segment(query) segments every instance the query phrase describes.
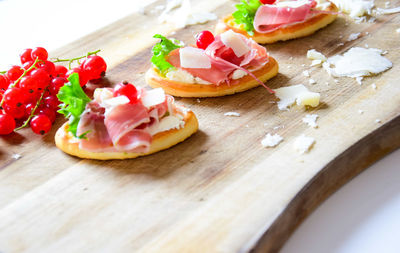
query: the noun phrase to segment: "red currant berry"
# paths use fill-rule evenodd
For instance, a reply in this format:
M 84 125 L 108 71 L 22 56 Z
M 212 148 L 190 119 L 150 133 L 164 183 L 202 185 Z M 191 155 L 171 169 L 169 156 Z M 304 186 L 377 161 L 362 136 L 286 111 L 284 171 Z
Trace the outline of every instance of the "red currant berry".
M 5 75 L 0 74 L 0 92 L 3 91 L 4 91 L 8 88 L 9 84 L 9 82 Z
M 33 109 L 35 108 L 36 104 L 34 103 L 28 103 L 27 105 L 26 103 L 25 110 L 25 115 L 28 116 L 31 114 Z
M 31 77 L 35 79 L 36 79 L 37 83 L 38 83 L 38 87 L 39 89 L 43 89 L 48 85 L 49 85 L 51 79 L 50 78 L 49 74 L 43 69 L 37 69 L 31 72 Z
M 37 58 L 40 60 L 46 61 L 48 58 L 48 54 L 47 50 L 42 47 L 37 47 L 32 50 L 31 55 L 32 60 L 35 60 Z
M 67 72 L 67 76 L 71 75 L 73 73 L 78 73 L 79 77 L 79 79 L 81 87 L 85 85 L 86 85 L 89 80 L 87 73 L 82 68 L 78 67 L 72 69 Z
M 205 49 L 215 40 L 214 35 L 209 31 L 206 30 L 199 33 L 195 36 L 196 38 L 196 44 L 198 48 Z
M 39 115 L 43 114 L 47 116 L 50 120 L 52 124 L 55 121 L 56 115 L 55 111 L 49 108 L 43 108 L 39 110 Z
M 56 65 L 55 67 L 54 76 L 57 77 L 65 77 L 65 76 L 68 71 L 69 70 L 65 67 L 61 65 Z
M 63 85 L 69 81 L 66 78 L 62 77 L 56 77 L 52 79 L 49 90 L 52 95 L 57 95 L 59 91 L 59 90 Z
M 20 56 L 21 65 L 22 64 L 23 64 L 29 61 L 32 61 L 32 59 L 31 55 L 32 49 L 28 48 L 29 49 L 25 49 Z
M 19 66 L 15 66 L 17 65 L 13 66 L 6 72 L 6 76 L 7 76 L 9 80 L 14 81 L 16 81 L 24 72 L 24 70 Z
M 44 115 L 43 113 L 32 118 L 31 122 L 30 123 L 31 128 L 34 133 L 43 135 L 49 132 L 51 128 L 52 124 L 51 121 L 48 116 Z
M 13 118 L 18 119 L 23 118 L 25 115 L 25 107 L 26 106 L 22 105 L 18 107 L 12 107 L 7 104 L 5 104 L 3 105 L 4 111 L 5 113 L 9 115 L 13 116 Z
M 136 88 L 133 84 L 127 83 L 129 82 L 124 81 L 124 82 L 117 84 L 114 89 L 113 96 L 115 97 L 123 95 L 127 97 L 130 101 L 131 104 L 137 103 L 139 99 L 139 94 Z
M 40 62 L 37 64 L 39 69 L 44 69 L 50 76 L 54 75 L 55 71 L 55 64 L 53 62 L 49 61 L 43 61 L 45 62 Z
M 86 71 L 89 80 L 96 79 L 100 78 L 105 75 L 105 74 L 107 67 L 106 63 L 102 57 L 95 55 L 93 56 L 89 56 L 81 65 L 83 70 Z
M 38 84 L 36 79 L 31 76 L 26 76 L 22 78 L 19 84 L 20 88 L 28 90 L 32 90 L 33 91 L 38 89 Z
M 272 4 L 276 2 L 276 0 L 261 0 L 259 1 L 263 4 Z
M 16 123 L 14 119 L 11 115 L 5 114 L 0 114 L 0 135 L 4 135 L 9 134 L 15 129 Z
M 232 63 L 237 65 L 240 64 L 241 60 L 241 58 L 237 57 L 234 52 L 232 48 L 230 48 L 222 52 L 222 53 L 220 57 L 225 60 Z
M 51 109 L 57 109 L 59 104 L 59 102 L 56 96 L 52 95 L 51 95 L 44 97 L 44 102 L 46 106 L 47 107 Z
M 4 103 L 11 107 L 19 107 L 23 104 L 25 103 L 26 97 L 22 89 L 21 88 L 13 87 L 14 88 L 7 89 L 5 93 L 4 94 Z

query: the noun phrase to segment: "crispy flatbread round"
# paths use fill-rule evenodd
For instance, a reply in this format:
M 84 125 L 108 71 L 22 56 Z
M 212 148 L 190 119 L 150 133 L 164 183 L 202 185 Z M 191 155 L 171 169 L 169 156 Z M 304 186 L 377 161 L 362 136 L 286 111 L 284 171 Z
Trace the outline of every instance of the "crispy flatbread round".
M 312 34 L 331 23 L 336 19 L 337 15 L 335 14 L 320 14 L 311 18 L 304 22 L 298 23 L 291 25 L 266 33 L 259 33 L 255 30 L 253 36 L 251 36 L 244 30 L 237 27 L 239 26 L 235 23 L 232 15 L 229 15 L 220 20 L 216 27 L 215 32 L 217 35 L 231 29 L 235 32 L 243 34 L 247 37 L 251 38 L 255 41 L 260 44 L 267 44 L 274 43 L 278 41 L 284 41 L 288 40 L 307 36 Z M 339 10 L 335 4 L 331 3 L 331 5 L 324 11 L 333 12 L 338 12 Z
M 79 139 L 75 138 L 67 131 L 68 127 L 68 122 L 64 123 L 57 131 L 55 137 L 55 142 L 57 147 L 66 153 L 82 158 L 102 160 L 121 159 L 125 159 L 134 158 L 151 154 L 163 150 L 167 149 L 185 140 L 198 130 L 198 121 L 195 115 L 192 111 L 188 111 L 184 117 L 185 125 L 179 129 L 173 129 L 158 133 L 153 136 L 153 140 L 151 144 L 149 152 L 145 153 L 114 152 L 95 152 L 79 149 Z
M 225 83 L 219 85 L 211 84 L 198 84 L 186 83 L 170 80 L 161 76 L 156 68 L 150 68 L 146 74 L 146 81 L 151 87 L 155 88 L 162 87 L 166 93 L 174 96 L 183 97 L 215 97 L 233 94 L 247 90 L 260 85 L 256 80 L 249 75 L 247 75 L 239 79 L 237 84 L 232 85 Z M 252 73 L 260 80 L 264 82 L 277 75 L 279 67 L 277 61 L 273 58 L 269 56 L 269 61 L 266 65 Z

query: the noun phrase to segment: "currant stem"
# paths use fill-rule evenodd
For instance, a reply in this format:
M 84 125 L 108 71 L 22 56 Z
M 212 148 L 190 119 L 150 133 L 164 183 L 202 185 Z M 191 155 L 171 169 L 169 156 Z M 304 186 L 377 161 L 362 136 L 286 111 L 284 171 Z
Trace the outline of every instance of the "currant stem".
M 10 86 L 6 89 L 9 89 L 15 87 L 16 84 L 25 76 L 26 76 L 26 74 L 34 68 L 36 68 L 36 65 L 39 60 L 39 58 L 37 57 L 32 65 L 27 69 L 25 70 L 24 68 L 24 73 L 13 83 L 9 85 Z M 4 103 L 4 95 L 0 103 L 0 107 L 1 109 Z
M 0 71 L 0 74 L 4 74 L 8 71 Z
M 39 106 L 43 98 L 46 91 L 47 91 L 48 85 L 43 91 L 35 106 L 32 110 L 29 116 L 20 127 L 14 129 L 15 132 L 23 128 L 27 127 L 31 119 L 35 116 L 35 112 Z
M 71 69 L 71 64 L 75 61 L 77 61 L 83 58 L 87 58 L 88 56 L 96 54 L 102 50 L 99 49 L 97 50 L 92 52 L 88 52 L 85 56 L 75 57 L 77 58 L 66 59 L 54 58 L 56 59 L 52 60 L 53 63 L 64 62 L 69 62 L 69 69 Z

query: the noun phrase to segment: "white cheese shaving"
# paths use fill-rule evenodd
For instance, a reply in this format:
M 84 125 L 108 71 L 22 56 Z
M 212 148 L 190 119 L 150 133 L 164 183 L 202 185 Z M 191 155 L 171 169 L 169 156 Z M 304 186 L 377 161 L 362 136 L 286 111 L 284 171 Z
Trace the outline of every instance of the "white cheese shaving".
M 361 33 L 353 33 L 351 34 L 350 34 L 347 40 L 348 41 L 352 41 L 358 39 Z
M 228 30 L 220 35 L 221 40 L 223 44 L 232 49 L 237 57 L 240 57 L 244 55 L 250 51 L 250 48 L 238 33 L 233 32 L 232 30 Z
M 320 94 L 318 93 L 310 92 L 304 85 L 301 84 L 297 85 L 275 89 L 275 95 L 281 100 L 277 103 L 279 110 L 288 110 L 288 107 L 292 105 L 296 102 L 298 106 L 299 105 L 304 105 L 302 106 L 309 105 L 314 107 L 319 104 Z
M 179 50 L 180 60 L 181 66 L 184 68 L 193 68 L 206 69 L 210 69 L 211 67 L 211 62 L 210 58 L 206 55 L 204 50 L 199 48 L 189 47 L 184 47 Z
M 308 70 L 305 70 L 302 72 L 305 77 L 310 77 L 310 74 Z
M 128 104 L 130 102 L 129 98 L 123 95 L 115 97 L 114 97 L 107 99 L 103 100 L 100 105 L 105 108 L 111 108 L 115 107 L 119 105 Z
M 322 63 L 322 61 L 320 60 L 312 60 L 312 61 L 310 65 L 311 67 L 316 66 L 320 66 Z
M 307 58 L 313 60 L 321 60 L 319 61 L 323 62 L 327 60 L 326 56 L 319 52 L 314 49 L 312 49 L 307 51 Z
M 232 79 L 237 80 L 235 79 L 239 79 L 247 75 L 247 72 L 244 71 L 240 69 L 238 69 L 234 71 L 232 75 Z
M 303 135 L 300 136 L 296 138 L 296 139 L 294 142 L 294 146 L 295 150 L 303 154 L 307 152 L 311 149 L 315 142 L 315 139 L 311 137 L 308 137 L 303 134 Z
M 309 80 L 309 84 L 316 84 L 316 81 L 315 80 L 310 78 Z
M 229 116 L 240 117 L 240 113 L 236 112 L 228 112 L 224 113 L 225 116 Z
M 100 103 L 105 100 L 109 99 L 113 97 L 113 92 L 110 90 L 106 88 L 98 88 L 96 89 L 95 89 L 93 97 L 96 102 Z
M 181 119 L 181 118 L 174 115 L 168 115 L 170 116 L 163 117 L 158 124 L 152 124 L 149 128 L 148 130 L 151 135 L 155 135 L 155 134 L 173 129 L 178 129 L 182 128 L 185 124 L 185 121 Z
M 166 98 L 164 90 L 161 88 L 157 88 L 150 90 L 146 90 L 143 95 L 141 100 L 142 100 L 143 105 L 146 107 L 150 107 L 155 105 L 160 104 L 164 102 Z
M 374 6 L 374 0 L 331 0 L 339 9 L 342 12 L 349 13 L 350 17 L 354 18 L 363 16 L 367 14 L 371 14 L 372 13 L 372 9 Z
M 392 63 L 386 58 L 381 55 L 382 51 L 378 49 L 371 48 L 367 49 L 358 47 L 354 47 L 342 55 L 338 55 L 328 58 L 327 64 L 323 64 L 324 69 L 326 69 L 329 74 L 338 77 L 343 76 L 350 77 L 354 78 L 363 76 L 367 76 L 380 73 L 392 67 Z M 334 65 L 333 69 L 330 65 Z
M 277 134 L 272 135 L 269 133 L 262 139 L 261 144 L 264 147 L 274 147 L 278 145 L 279 143 L 283 141 L 283 137 Z
M 166 77 L 170 80 L 176 81 L 179 82 L 197 84 L 203 84 L 208 85 L 213 84 L 198 77 L 195 77 L 188 72 L 182 69 L 176 68 L 178 69 L 169 70 L 166 75 Z
M 316 122 L 316 121 L 319 116 L 316 114 L 307 114 L 303 119 L 302 117 L 302 122 L 306 123 L 309 126 L 315 128 L 319 127 L 318 126 Z
M 190 0 L 169 0 L 165 10 L 161 14 L 159 18 L 159 23 L 169 22 L 174 24 L 176 28 L 183 28 L 189 25 L 203 24 L 209 21 L 215 20 L 218 18 L 215 14 L 207 12 L 193 12 Z
M 400 7 L 395 7 L 397 8 L 385 9 L 377 8 L 377 14 L 392 14 L 400 12 Z

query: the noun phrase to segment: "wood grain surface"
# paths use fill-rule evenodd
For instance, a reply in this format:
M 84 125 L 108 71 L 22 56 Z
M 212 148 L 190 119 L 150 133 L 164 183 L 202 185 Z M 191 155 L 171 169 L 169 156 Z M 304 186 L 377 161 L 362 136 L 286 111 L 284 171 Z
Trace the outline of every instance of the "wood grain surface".
M 279 111 L 276 104 L 277 99 L 261 87 L 235 95 L 208 99 L 177 99 L 178 103 L 184 104 L 193 110 L 199 118 L 200 131 L 186 141 L 168 150 L 142 158 L 120 161 L 82 160 L 66 155 L 54 146 L 54 132 L 64 121 L 59 117 L 51 133 L 41 138 L 27 130 L 0 138 L 0 252 L 260 252 L 277 252 L 296 227 L 317 205 L 338 188 L 371 164 L 400 146 L 400 89 L 399 80 L 400 64 L 399 35 L 395 31 L 400 25 L 400 15 L 380 15 L 374 23 L 357 24 L 342 15 L 332 24 L 310 37 L 269 45 L 267 49 L 280 65 L 280 74 L 267 83 L 272 88 L 304 83 L 310 90 L 321 93 L 321 105 L 313 109 L 294 107 L 289 111 Z M 151 36 L 156 33 L 163 33 L 193 44 L 193 34 L 205 29 L 213 29 L 215 22 L 177 30 L 170 24 L 158 24 L 157 15 L 146 10 L 145 15 L 136 13 L 56 51 L 50 55 L 62 57 L 80 55 L 85 52 L 100 48 L 110 67 L 105 83 L 113 85 L 122 80 L 128 80 L 145 87 L 144 73 L 150 66 L 150 50 L 155 41 Z M 314 48 L 328 56 L 342 53 L 354 46 L 366 46 L 388 50 L 386 57 L 393 62 L 393 68 L 383 74 L 366 78 L 361 86 L 350 78 L 338 78 L 338 84 L 319 67 L 309 67 L 311 61 L 305 58 L 307 50 Z M 207 0 L 194 2 L 194 9 L 212 11 L 221 17 L 232 11 L 234 1 L 217 1 Z M 301 134 L 314 137 L 317 142 L 309 153 L 302 155 L 293 150 L 293 141 Z M 259 143 L 266 133 L 277 133 L 285 138 L 277 148 L 266 149 Z M 319 114 L 318 129 L 311 128 L 300 121 L 308 113 Z M 310 85 L 301 72 L 307 69 L 317 84 Z M 348 42 L 348 35 L 361 31 L 361 38 Z M 241 117 L 225 117 L 224 112 L 238 111 Z M 21 154 L 21 159 L 13 159 L 13 154 Z M 400 6 L 399 0 L 391 2 L 393 6 Z M 383 7 L 385 1 L 376 1 L 378 6 Z M 377 90 L 371 88 L 371 83 L 376 83 Z M 157 1 L 150 9 L 165 1 Z

